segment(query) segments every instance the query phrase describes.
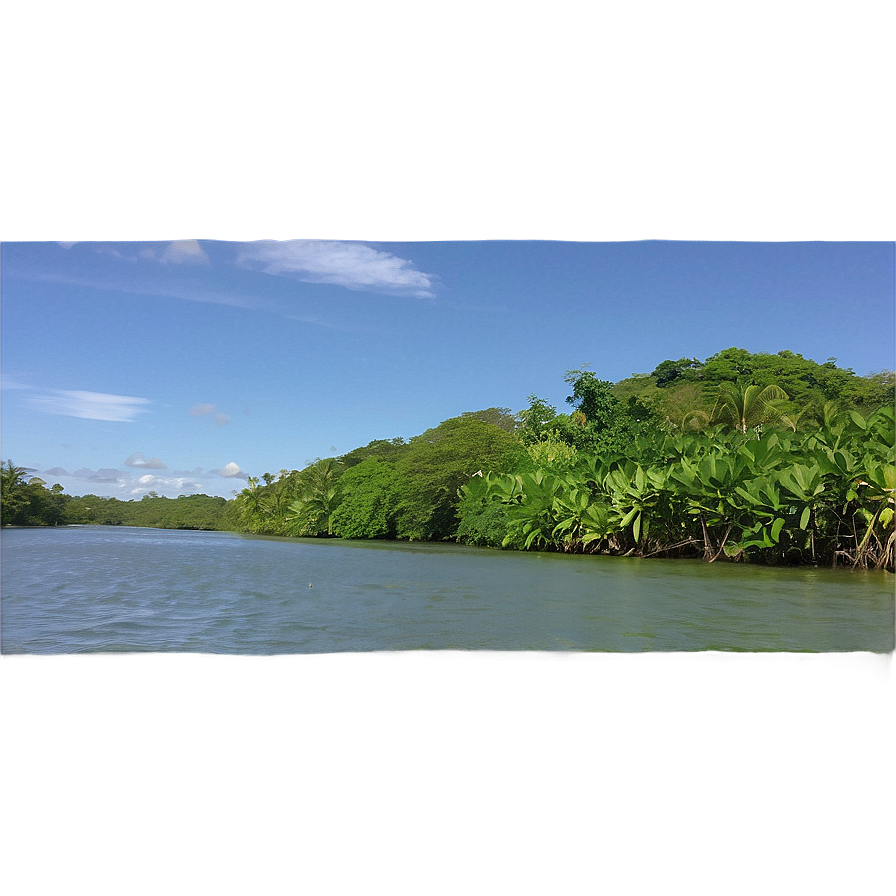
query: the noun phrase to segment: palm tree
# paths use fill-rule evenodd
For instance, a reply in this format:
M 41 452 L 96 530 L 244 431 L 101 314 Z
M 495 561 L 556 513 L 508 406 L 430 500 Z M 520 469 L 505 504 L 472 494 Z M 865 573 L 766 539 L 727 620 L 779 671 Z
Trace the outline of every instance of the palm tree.
M 0 487 L 4 493 L 9 493 L 19 486 L 24 484 L 28 468 L 14 466 L 10 459 L 5 466 L 0 466 Z
M 712 416 L 713 421 L 729 423 L 743 433 L 764 423 L 775 423 L 780 421 L 785 411 L 782 402 L 788 398 L 786 392 L 777 385 L 771 384 L 764 387 L 756 385 L 749 385 L 742 389 L 731 383 L 722 383 L 719 387 L 718 398 Z
M 14 466 L 10 459 L 5 466 L 0 466 L 0 503 L 3 507 L 0 511 L 0 518 L 4 525 L 16 522 L 20 513 L 28 504 L 28 500 L 24 491 L 24 487 L 27 483 L 26 476 L 29 471 L 28 468 Z
M 301 472 L 302 488 L 301 496 L 287 507 L 291 515 L 285 518 L 287 522 L 300 529 L 312 529 L 316 535 L 323 531 L 332 536 L 332 517 L 340 502 L 340 496 L 336 484 L 339 462 L 333 458 L 319 459 Z

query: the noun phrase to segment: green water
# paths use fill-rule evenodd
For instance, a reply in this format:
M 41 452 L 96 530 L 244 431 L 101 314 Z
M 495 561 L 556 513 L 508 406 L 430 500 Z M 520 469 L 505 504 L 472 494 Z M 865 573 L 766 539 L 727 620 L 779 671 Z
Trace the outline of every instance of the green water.
M 803 568 L 772 568 L 735 564 L 506 552 L 447 545 L 254 538 L 227 533 L 191 532 L 113 527 L 5 530 L 2 534 L 2 589 L 0 593 L 0 647 L 4 653 L 62 653 L 92 651 L 163 651 L 261 654 L 396 650 L 683 651 L 697 650 L 862 651 L 891 652 L 894 648 L 894 579 L 889 573 Z

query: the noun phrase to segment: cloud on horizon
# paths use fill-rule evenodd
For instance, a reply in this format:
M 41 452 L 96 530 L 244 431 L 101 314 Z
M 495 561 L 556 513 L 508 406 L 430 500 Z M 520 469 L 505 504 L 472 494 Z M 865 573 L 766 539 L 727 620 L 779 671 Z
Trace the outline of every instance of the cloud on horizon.
M 247 474 L 244 473 L 236 463 L 232 462 L 226 464 L 223 468 L 209 471 L 214 474 L 226 478 L 232 478 L 247 479 Z
M 386 252 L 377 250 L 361 243 L 313 240 L 293 240 L 289 241 L 263 241 L 243 244 L 235 260 L 239 266 L 275 275 L 290 275 L 305 282 L 333 284 L 351 289 L 429 298 L 434 296 L 431 276 L 416 269 L 411 262 Z
M 146 474 L 138 478 L 136 485 L 128 490 L 129 495 L 139 495 L 146 494 L 151 491 L 172 490 L 179 492 L 199 492 L 202 487 L 200 483 L 188 478 L 176 477 L 160 477 L 150 474 Z
M 108 255 L 133 263 L 139 261 L 155 261 L 165 264 L 199 264 L 210 265 L 210 260 L 197 240 L 177 240 L 169 243 L 162 249 L 146 246 L 135 253 L 128 243 L 120 243 L 115 245 L 99 244 L 93 249 L 97 254 Z M 57 243 L 64 248 L 69 249 L 77 243 L 72 242 L 68 243 L 61 242 Z
M 152 491 L 162 496 L 173 497 L 187 493 L 203 493 L 228 497 L 240 490 L 234 480 L 247 480 L 247 475 L 232 461 L 220 470 L 204 471 L 198 467 L 191 471 L 173 470 L 167 475 L 145 472 L 141 475 L 112 468 L 101 468 L 97 470 L 82 468 L 70 473 L 60 466 L 43 471 L 49 482 L 59 481 L 68 495 L 96 494 L 103 497 L 115 497 L 125 500 L 137 498 Z
M 82 468 L 71 474 L 71 478 L 82 479 L 91 482 L 105 483 L 118 482 L 122 477 L 120 470 L 109 468 L 101 468 L 95 472 L 86 468 Z
M 116 422 L 133 422 L 136 416 L 149 410 L 146 406 L 152 403 L 150 399 L 87 391 L 49 390 L 30 397 L 28 402 L 33 408 L 47 413 L 89 419 Z
M 125 466 L 136 468 L 157 469 L 162 470 L 167 469 L 167 465 L 158 458 L 153 458 L 149 461 L 141 452 L 135 452 L 124 461 Z
M 180 240 L 171 242 L 158 259 L 163 263 L 186 264 L 210 264 L 210 260 L 200 245 L 198 241 L 194 240 Z

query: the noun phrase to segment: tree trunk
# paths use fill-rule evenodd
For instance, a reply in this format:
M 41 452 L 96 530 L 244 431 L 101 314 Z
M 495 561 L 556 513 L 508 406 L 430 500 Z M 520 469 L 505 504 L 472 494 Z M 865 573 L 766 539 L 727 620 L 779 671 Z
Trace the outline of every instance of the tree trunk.
M 700 517 L 704 542 L 704 561 L 711 561 L 714 551 L 708 529 L 705 520 L 705 516 L 701 512 Z

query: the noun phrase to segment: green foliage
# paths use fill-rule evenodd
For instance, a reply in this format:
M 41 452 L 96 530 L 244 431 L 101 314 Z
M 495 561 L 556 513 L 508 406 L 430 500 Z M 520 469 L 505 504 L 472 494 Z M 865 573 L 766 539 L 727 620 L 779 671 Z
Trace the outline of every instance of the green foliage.
M 282 519 L 286 526 L 288 534 L 317 536 L 318 535 L 333 535 L 333 517 L 339 505 L 341 497 L 337 482 L 340 464 L 335 458 L 318 460 L 305 469 L 298 478 L 300 490 L 299 496 L 288 504 L 285 514 L 279 506 L 274 509 L 273 517 Z
M 328 535 L 350 538 L 394 538 L 427 540 L 455 537 L 458 525 L 458 488 L 479 470 L 508 470 L 525 463 L 528 458 L 522 445 L 508 430 L 517 426 L 506 409 L 492 408 L 455 417 L 405 443 L 402 439 L 374 441 L 337 459 L 320 460 L 299 472 L 281 471 L 281 479 L 264 481 L 252 478 L 235 503 L 242 530 L 263 534 L 315 536 Z
M 763 387 L 752 384 L 741 388 L 727 381 L 718 387 L 716 407 L 711 422 L 722 422 L 730 425 L 744 433 L 764 424 L 774 424 L 779 422 L 785 417 L 787 394 L 778 385 L 770 384 Z
M 406 444 L 403 438 L 395 438 L 391 440 L 372 440 L 367 446 L 355 449 L 339 458 L 341 469 L 345 471 L 369 458 L 377 458 L 389 462 L 394 462 L 401 453 Z
M 674 381 L 694 381 L 703 364 L 695 358 L 682 358 L 677 361 L 667 360 L 660 363 L 651 374 L 655 381 L 657 387 L 664 388 Z
M 548 431 L 541 440 L 528 445 L 526 450 L 533 468 L 545 469 L 555 472 L 567 470 L 574 465 L 578 457 L 578 451 L 574 446 L 565 441 L 554 431 Z
M 541 441 L 548 430 L 548 425 L 556 418 L 556 408 L 532 393 L 528 397 L 529 407 L 518 413 L 517 418 L 518 425 L 517 432 L 520 441 L 525 445 L 530 445 Z
M 471 417 L 456 417 L 412 439 L 396 465 L 405 482 L 405 489 L 396 512 L 396 536 L 413 540 L 434 540 L 453 537 L 457 534 L 458 521 L 456 513 L 459 498 L 458 489 L 479 472 L 511 470 L 525 462 L 525 451 L 520 442 L 503 429 Z
M 567 470 L 536 469 L 523 473 L 491 474 L 463 488 L 461 533 L 482 539 L 486 521 L 499 521 L 506 533 L 503 544 L 550 550 L 636 554 L 643 556 L 683 553 L 713 561 L 723 558 L 768 562 L 814 562 L 894 569 L 894 410 L 886 406 L 870 415 L 829 413 L 826 424 L 811 434 L 767 427 L 763 432 L 718 426 L 708 433 L 646 434 L 617 455 L 582 454 Z M 483 543 L 493 543 L 498 527 L 496 523 Z M 502 508 L 485 516 L 491 504 Z
M 390 464 L 376 457 L 370 457 L 346 471 L 339 481 L 342 499 L 332 518 L 332 530 L 335 535 L 344 538 L 394 538 L 396 533 L 396 512 L 400 498 L 406 487 L 400 473 Z
M 68 496 L 64 495 L 62 485 L 56 484 L 47 489 L 45 482 L 37 477 L 30 477 L 28 469 L 14 465 L 9 459 L 5 466 L 0 467 L 0 518 L 2 525 L 37 526 L 57 525 L 65 522 L 65 509 Z
M 496 426 L 510 433 L 514 432 L 518 426 L 517 418 L 509 408 L 499 408 L 494 407 L 486 409 L 472 412 L 465 412 L 460 416 L 463 418 L 474 418 L 482 422 Z
M 174 498 L 146 495 L 139 501 L 127 501 L 90 495 L 68 499 L 65 522 L 81 524 L 119 525 L 174 529 L 217 530 L 235 527 L 232 520 L 230 525 L 225 523 L 225 515 L 228 503 L 224 497 L 199 495 L 184 495 Z
M 472 545 L 499 548 L 508 544 L 508 507 L 499 501 L 491 500 L 489 491 L 492 473 L 482 477 L 475 477 L 461 489 L 462 495 L 458 508 L 460 520 L 457 533 L 457 540 Z M 511 545 L 522 549 L 522 541 Z
M 618 400 L 612 393 L 612 382 L 599 380 L 593 372 L 584 367 L 577 370 L 568 370 L 563 380 L 573 387 L 572 394 L 565 399 L 583 416 L 584 420 L 593 432 L 598 433 L 612 426 L 617 416 Z
M 752 383 L 761 387 L 774 384 L 786 392 L 794 407 L 820 409 L 826 401 L 835 400 L 847 407 L 870 410 L 892 403 L 893 393 L 881 387 L 887 377 L 876 374 L 877 380 L 856 376 L 851 369 L 838 368 L 833 357 L 821 365 L 789 350 L 774 354 L 760 353 L 752 354 L 742 349 L 728 348 L 707 359 L 701 372 L 701 382 L 710 387 L 729 382 L 742 388 Z

